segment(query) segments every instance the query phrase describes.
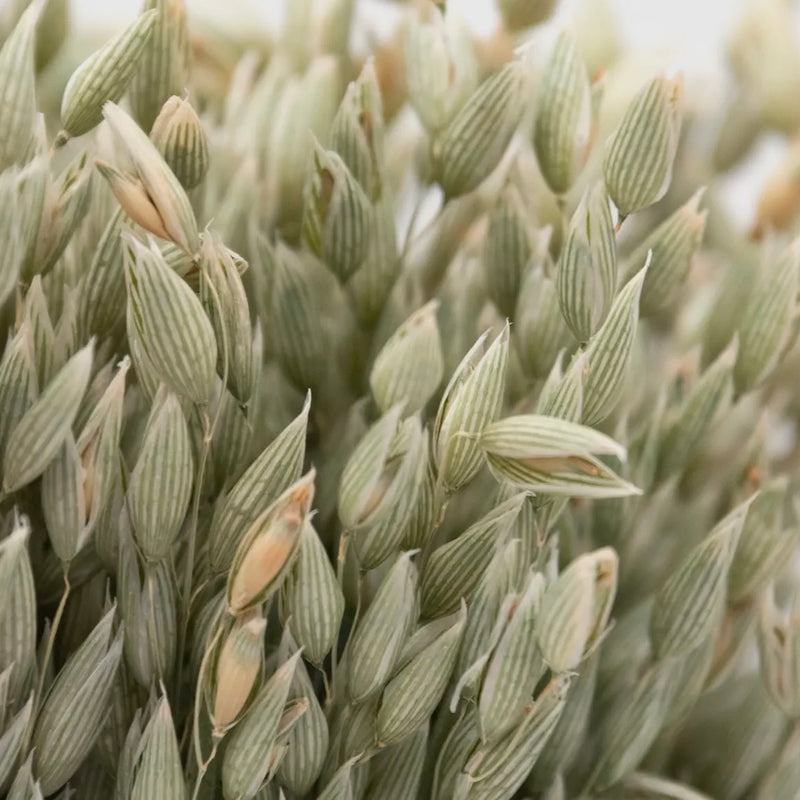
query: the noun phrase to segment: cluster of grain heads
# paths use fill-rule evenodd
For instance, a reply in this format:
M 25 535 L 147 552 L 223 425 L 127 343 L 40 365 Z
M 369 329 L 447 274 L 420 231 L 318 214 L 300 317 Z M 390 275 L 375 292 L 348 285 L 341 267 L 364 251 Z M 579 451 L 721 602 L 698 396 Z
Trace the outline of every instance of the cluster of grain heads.
M 734 36 L 729 50 L 737 96 L 698 106 L 696 79 L 654 76 L 620 46 L 612 15 L 599 0 L 586 0 L 570 26 L 539 46 L 554 0 L 496 0 L 499 28 L 487 39 L 438 3 L 397 4 L 391 35 L 360 36 L 373 4 L 350 0 L 287 2 L 284 29 L 269 37 L 255 24 L 224 32 L 179 0 L 151 0 L 98 45 L 67 29 L 64 0 L 19 0 L 0 21 L 0 320 L 7 338 L 0 360 L 0 795 L 11 800 L 281 800 L 656 800 L 794 800 L 800 791 L 798 545 L 798 324 L 800 190 L 794 149 L 754 202 L 753 240 L 728 217 L 719 189 L 764 131 L 800 135 L 800 63 L 783 2 L 772 0 Z
M 102 113 L 114 136 L 114 153 L 130 165 L 123 172 L 112 164 L 100 162 L 98 166 L 122 208 L 136 223 L 152 233 L 175 244 L 189 255 L 195 254 L 200 246 L 196 219 L 189 200 L 178 179 L 161 156 L 155 145 L 129 115 L 111 101 L 103 104 Z

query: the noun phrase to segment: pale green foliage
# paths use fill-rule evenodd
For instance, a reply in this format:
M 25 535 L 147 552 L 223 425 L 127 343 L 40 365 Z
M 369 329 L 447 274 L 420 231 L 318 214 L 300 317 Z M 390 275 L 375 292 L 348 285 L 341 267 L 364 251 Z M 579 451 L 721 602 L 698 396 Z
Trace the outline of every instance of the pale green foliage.
M 752 205 L 758 244 L 727 217 L 717 189 L 765 130 L 800 135 L 800 60 L 783 0 L 765 0 L 732 38 L 729 54 L 738 91 L 729 108 L 687 76 L 650 74 L 621 49 L 612 16 L 593 0 L 543 50 L 529 29 L 548 22 L 555 0 L 497 0 L 499 35 L 478 39 L 445 3 L 399 3 L 396 36 L 388 41 L 355 35 L 375 4 L 353 0 L 285 0 L 285 27 L 270 38 L 248 19 L 223 32 L 183 0 L 152 0 L 101 43 L 67 27 L 65 0 L 13 0 L 0 18 L 0 410 L 0 797 L 95 800 L 789 800 L 800 796 L 800 584 L 796 569 L 800 510 L 800 340 L 800 150 L 795 148 Z

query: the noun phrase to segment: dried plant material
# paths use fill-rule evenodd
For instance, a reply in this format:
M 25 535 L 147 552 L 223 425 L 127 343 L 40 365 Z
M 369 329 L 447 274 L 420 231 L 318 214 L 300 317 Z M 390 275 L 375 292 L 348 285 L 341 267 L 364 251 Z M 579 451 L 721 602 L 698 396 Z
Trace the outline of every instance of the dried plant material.
M 385 135 L 381 96 L 373 63 L 368 61 L 357 80 L 349 84 L 344 97 L 331 126 L 331 148 L 338 153 L 352 174 L 373 202 L 380 200 L 383 189 L 383 165 L 385 161 L 384 142 Z
M 277 589 L 285 578 L 298 551 L 302 530 L 309 513 L 314 494 L 315 473 L 313 469 L 288 489 L 258 517 L 244 536 L 237 550 L 228 574 L 227 591 L 228 606 L 231 613 L 238 614 L 258 605 Z
M 588 156 L 591 142 L 591 91 L 586 67 L 570 35 L 563 32 L 557 40 L 544 71 L 538 93 L 533 142 L 540 168 L 551 190 L 559 195 L 568 190 L 581 170 Z
M 498 6 L 505 26 L 511 31 L 518 31 L 531 26 L 539 24 L 547 20 L 553 13 L 557 5 L 557 0 L 498 0 Z
M 607 316 L 616 290 L 617 278 L 617 265 L 613 226 L 608 198 L 602 184 L 597 184 L 583 196 L 571 220 L 556 271 L 556 286 L 563 316 L 578 341 L 585 342 L 595 333 Z
M 143 800 L 147 798 L 161 796 L 185 800 L 187 792 L 182 770 L 177 737 L 169 704 L 165 696 L 159 702 L 150 721 L 143 731 L 140 744 L 141 755 L 131 793 L 132 800 Z
M 440 131 L 448 124 L 463 106 L 478 85 L 478 64 L 466 25 L 455 13 L 449 13 L 444 17 L 432 3 L 422 3 L 419 12 L 413 15 L 405 35 L 405 58 L 406 80 L 409 99 L 424 125 L 433 133 Z
M 370 374 L 370 386 L 377 404 L 383 412 L 395 405 L 400 405 L 405 414 L 414 414 L 422 409 L 437 389 L 442 379 L 444 368 L 440 336 L 436 318 L 438 303 L 433 301 L 417 311 L 402 324 L 387 342 L 376 358 Z
M 596 497 L 613 497 L 639 493 L 638 489 L 615 474 L 596 456 L 611 455 L 624 461 L 626 450 L 606 436 L 587 427 L 553 417 L 533 415 L 521 415 L 504 419 L 490 425 L 486 428 L 480 440 L 490 467 L 495 474 L 517 487 L 544 494 Z
M 0 49 L 0 104 L 4 110 L 0 124 L 0 169 L 4 170 L 14 164 L 23 162 L 34 135 L 36 104 L 34 65 L 34 50 L 36 26 L 47 0 L 39 0 L 29 5 Z
M 63 140 L 86 133 L 102 121 L 104 104 L 109 101 L 116 102 L 121 98 L 132 78 L 157 21 L 157 14 L 153 9 L 144 12 L 124 31 L 83 62 L 73 73 L 64 91 L 61 109 L 61 119 L 62 131 L 59 135 Z
M 653 79 L 640 90 L 631 103 L 618 127 L 606 145 L 603 166 L 608 192 L 623 219 L 633 212 L 649 206 L 663 197 L 669 187 L 681 124 L 681 112 L 682 78 L 669 80 L 662 76 Z
M 475 438 L 496 416 L 500 407 L 505 386 L 505 376 L 508 358 L 509 328 L 507 324 L 503 331 L 482 354 L 487 334 L 480 337 L 460 363 L 443 394 L 433 430 L 433 454 L 439 485 L 451 490 L 458 489 L 476 475 L 481 463 L 480 448 Z
M 262 672 L 264 637 L 266 621 L 263 617 L 256 615 L 243 622 L 236 621 L 219 649 L 211 688 L 213 692 L 213 706 L 210 713 L 216 733 L 220 734 L 233 725 L 252 696 Z
M 751 235 L 756 239 L 762 239 L 769 231 L 786 231 L 792 228 L 800 215 L 800 143 L 794 142 L 790 147 L 781 166 L 767 178 L 760 193 Z
M 30 529 L 28 520 L 18 519 L 9 535 L 0 544 L 0 591 L 3 602 L 0 608 L 0 666 L 5 674 L 10 669 L 10 674 L 5 683 L 6 703 L 10 709 L 20 707 L 35 668 L 36 640 L 36 603 L 34 580 L 28 548 Z
M 287 623 L 307 658 L 316 665 L 321 667 L 327 654 L 337 645 L 340 627 L 344 610 L 344 598 L 322 542 L 310 521 L 306 521 L 296 563 L 284 586 L 283 601 Z
M 211 324 L 194 292 L 167 266 L 161 253 L 152 242 L 148 248 L 135 240 L 129 238 L 125 244 L 125 274 L 128 298 L 128 330 L 136 335 L 146 362 L 156 378 L 181 396 L 203 406 L 209 400 L 214 385 L 217 356 L 217 344 Z
M 199 237 L 196 220 L 188 198 L 181 184 L 142 129 L 121 108 L 109 101 L 103 107 L 103 114 L 119 147 L 114 153 L 127 163 L 123 170 L 109 164 L 98 163 L 101 172 L 107 180 L 123 210 L 136 222 L 150 232 L 173 242 L 191 257 L 198 251 Z
M 151 130 L 151 136 L 155 133 L 155 121 L 167 99 L 174 95 L 179 95 L 185 90 L 189 68 L 189 35 L 184 0 L 146 0 L 143 11 L 155 10 L 157 15 L 152 27 L 152 31 L 139 61 L 128 92 L 134 116 L 144 130 Z
M 214 514 L 209 539 L 209 564 L 215 572 L 223 572 L 227 570 L 242 539 L 249 528 L 273 502 L 300 477 L 305 454 L 305 444 L 311 400 L 309 393 L 300 413 L 252 462 L 220 502 Z
M 501 313 L 510 319 L 515 319 L 517 302 L 525 274 L 535 250 L 536 240 L 530 212 L 525 206 L 519 190 L 512 184 L 508 184 L 490 211 L 488 229 L 483 243 L 482 254 L 488 294 Z
M 800 793 L 796 723 L 800 713 L 797 578 L 798 512 L 798 261 L 795 144 L 759 197 L 735 181 L 755 228 L 747 232 L 727 207 L 733 168 L 747 174 L 765 132 L 797 137 L 800 62 L 785 0 L 770 0 L 744 17 L 729 43 L 730 92 L 721 98 L 694 74 L 682 133 L 681 78 L 650 77 L 666 66 L 651 49 L 643 63 L 624 49 L 609 3 L 593 0 L 555 16 L 553 0 L 496 0 L 496 28 L 473 31 L 445 4 L 299 0 L 287 4 L 283 28 L 268 31 L 236 5 L 218 20 L 192 14 L 184 0 L 147 0 L 128 28 L 95 52 L 71 28 L 64 0 L 13 0 L 0 20 L 0 301 L 6 341 L 0 360 L 0 793 L 9 800 L 171 798 L 182 800 L 476 800 L 634 798 L 790 800 Z
M 370 234 L 369 201 L 364 191 L 339 155 L 332 151 L 327 151 L 315 141 L 312 165 L 309 171 L 305 191 L 305 208 L 303 220 L 303 235 L 309 246 L 342 282 L 347 281 L 363 261 Z
M 189 505 L 194 470 L 189 433 L 180 403 L 176 395 L 163 390 L 156 398 L 145 431 L 138 458 L 130 475 L 126 500 L 135 539 L 146 558 L 153 560 L 165 558 L 169 554 Z
M 267 776 L 270 752 L 273 746 L 301 651 L 297 651 L 292 657 L 278 668 L 255 697 L 244 718 L 232 734 L 226 749 L 222 772 L 223 792 L 226 797 L 253 797 Z
M 416 568 L 411 561 L 411 553 L 404 553 L 397 559 L 383 581 L 352 640 L 347 656 L 349 693 L 352 700 L 357 703 L 381 688 L 386 682 L 394 669 L 415 618 L 415 596 L 417 580 Z
M 447 198 L 459 197 L 477 188 L 498 165 L 521 119 L 529 79 L 526 64 L 515 60 L 503 66 L 498 72 L 486 79 L 470 97 L 434 143 L 433 156 L 437 178 Z
M 640 300 L 640 313 L 644 316 L 655 315 L 672 305 L 688 278 L 694 257 L 702 241 L 706 226 L 707 210 L 700 211 L 699 206 L 705 190 L 701 188 L 682 206 L 663 222 L 638 246 L 629 259 L 631 270 L 629 277 L 646 261 L 648 252 L 652 253 L 648 270 L 645 277 Z
M 739 346 L 734 375 L 734 381 L 737 391 L 742 392 L 755 388 L 776 366 L 781 350 L 789 333 L 789 325 L 795 310 L 796 296 L 800 279 L 800 244 L 795 243 L 787 248 L 763 274 L 751 293 L 738 327 Z
M 3 473 L 4 479 L 3 488 L 7 493 L 27 484 L 42 474 L 53 459 L 68 436 L 80 403 L 89 381 L 94 345 L 90 343 L 73 356 L 52 379 L 38 398 L 23 415 L 10 435 L 4 455 Z
M 100 723 L 105 715 L 114 677 L 122 655 L 122 636 L 118 633 L 113 637 L 112 626 L 116 609 L 111 609 L 102 619 L 80 647 L 60 671 L 37 717 L 33 735 L 35 773 L 45 793 L 50 794 L 65 784 L 72 776 L 92 748 L 100 731 Z
M 81 464 L 81 491 L 85 515 L 85 526 L 91 532 L 109 502 L 115 483 L 118 467 L 117 456 L 122 425 L 125 384 L 130 362 L 126 357 L 120 363 L 115 374 L 91 411 L 76 440 L 76 445 Z
M 188 100 L 172 95 L 164 104 L 154 121 L 150 135 L 153 142 L 169 167 L 186 190 L 193 189 L 202 182 L 209 168 L 209 145 L 207 136 L 200 119 Z
M 650 622 L 651 639 L 656 653 L 659 657 L 686 654 L 698 645 L 713 625 L 724 601 L 727 576 L 747 511 L 747 504 L 736 508 L 716 526 L 706 539 L 694 548 L 657 594 Z

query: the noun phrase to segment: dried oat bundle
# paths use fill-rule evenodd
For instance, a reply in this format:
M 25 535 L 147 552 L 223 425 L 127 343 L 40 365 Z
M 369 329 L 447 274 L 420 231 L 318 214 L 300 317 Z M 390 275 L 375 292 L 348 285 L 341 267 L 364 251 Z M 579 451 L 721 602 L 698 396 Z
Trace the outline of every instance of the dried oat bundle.
M 556 17 L 553 0 L 496 0 L 501 27 L 490 36 L 474 35 L 446 4 L 421 0 L 394 8 L 395 29 L 385 40 L 372 34 L 370 4 L 353 0 L 286 0 L 283 28 L 271 35 L 241 11 L 224 32 L 179 0 L 152 0 L 98 46 L 69 29 L 66 0 L 17 0 L 4 15 L 0 56 L 0 321 L 7 340 L 0 359 L 0 796 L 15 800 L 385 800 L 792 800 L 800 795 L 800 577 L 796 568 L 800 525 L 800 328 L 800 161 L 796 143 L 752 203 L 752 229 L 742 231 L 728 215 L 718 187 L 766 132 L 799 135 L 800 53 L 784 0 L 762 0 L 729 41 L 732 93 L 709 106 L 692 75 L 645 74 L 623 49 L 603 0 L 586 0 L 573 18 Z

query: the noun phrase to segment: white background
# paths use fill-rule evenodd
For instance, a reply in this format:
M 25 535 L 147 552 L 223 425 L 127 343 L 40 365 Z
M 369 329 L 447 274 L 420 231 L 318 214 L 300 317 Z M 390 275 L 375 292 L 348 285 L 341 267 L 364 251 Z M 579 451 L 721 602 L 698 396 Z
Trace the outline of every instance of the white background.
M 731 27 L 746 8 L 753 5 L 753 0 L 609 0 L 625 38 L 639 47 L 666 47 L 686 69 L 715 71 L 721 62 L 721 44 Z M 105 27 L 133 17 L 141 5 L 140 0 L 72 0 L 74 22 L 84 28 Z M 269 20 L 279 20 L 283 3 L 293 0 L 186 0 L 189 11 L 195 8 L 215 13 L 232 14 L 236 8 L 245 7 Z M 490 31 L 496 19 L 492 0 L 449 0 L 449 5 L 457 9 L 479 30 Z M 568 21 L 578 4 L 578 0 L 562 0 L 555 22 Z
M 704 85 L 706 92 L 723 91 L 724 57 L 724 42 L 743 12 L 757 4 L 758 0 L 606 0 L 614 12 L 624 42 L 638 50 L 657 54 L 664 67 L 684 70 L 688 82 Z M 779 136 L 768 136 L 763 139 L 749 160 L 727 181 L 726 204 L 740 224 L 749 225 L 755 198 L 762 180 L 779 163 L 786 144 Z M 219 18 L 222 25 L 236 27 L 237 22 L 250 25 L 254 19 L 262 18 L 266 30 L 275 30 L 280 24 L 284 2 L 293 0 L 186 0 L 188 11 Z M 134 17 L 141 5 L 141 0 L 72 0 L 72 24 L 85 31 L 115 32 Z M 449 0 L 449 5 L 457 9 L 476 31 L 485 35 L 494 30 L 497 20 L 493 0 Z M 403 6 L 379 0 L 359 0 L 368 10 L 376 28 L 387 29 Z M 567 25 L 581 0 L 562 0 L 551 28 Z M 794 5 L 798 36 L 800 42 L 800 1 L 786 0 Z

